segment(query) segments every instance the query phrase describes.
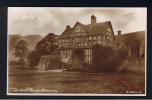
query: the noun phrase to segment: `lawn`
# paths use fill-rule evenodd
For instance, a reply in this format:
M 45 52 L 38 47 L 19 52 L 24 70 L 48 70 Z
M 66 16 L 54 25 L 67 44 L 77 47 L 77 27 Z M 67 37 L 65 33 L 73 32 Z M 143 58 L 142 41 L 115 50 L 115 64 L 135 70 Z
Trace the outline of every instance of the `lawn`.
M 45 72 L 41 72 L 34 70 L 24 70 L 10 69 L 9 72 L 9 83 L 8 85 L 9 89 L 9 93 L 29 93 L 34 92 L 39 93 L 37 92 L 44 93 L 90 93 L 95 94 L 93 93 L 100 94 L 119 94 L 124 93 L 122 94 L 133 93 L 138 93 L 143 94 L 145 89 L 144 90 L 145 87 L 144 74 L 134 73 L 91 73 L 73 72 L 69 72 L 65 71 L 61 72 L 50 72 L 52 71 Z

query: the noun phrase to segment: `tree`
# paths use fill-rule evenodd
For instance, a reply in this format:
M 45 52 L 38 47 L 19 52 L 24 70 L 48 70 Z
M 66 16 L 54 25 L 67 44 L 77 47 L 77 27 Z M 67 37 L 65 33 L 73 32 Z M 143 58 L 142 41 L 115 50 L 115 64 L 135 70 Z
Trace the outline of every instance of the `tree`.
M 46 36 L 36 44 L 35 49 L 35 50 L 30 52 L 28 56 L 29 58 L 30 66 L 34 67 L 37 66 L 40 60 L 41 56 L 48 55 L 52 54 L 56 49 L 57 51 L 57 42 L 56 37 L 58 36 L 54 35 L 56 34 L 50 33 Z
M 57 49 L 57 43 L 56 45 L 57 40 L 56 39 L 56 35 L 52 33 L 49 33 L 48 35 L 44 37 L 41 41 L 38 42 L 35 48 L 37 51 L 43 55 L 47 55 L 52 53 L 53 51 Z
M 31 51 L 28 55 L 29 63 L 29 64 L 33 69 L 38 63 L 41 57 L 41 54 L 36 50 Z
M 14 50 L 15 49 L 14 55 L 19 58 L 19 62 L 23 65 L 24 68 L 26 66 L 28 62 L 27 59 L 27 55 L 29 51 L 28 47 L 28 43 L 24 40 L 22 40 L 18 41 L 14 46 Z

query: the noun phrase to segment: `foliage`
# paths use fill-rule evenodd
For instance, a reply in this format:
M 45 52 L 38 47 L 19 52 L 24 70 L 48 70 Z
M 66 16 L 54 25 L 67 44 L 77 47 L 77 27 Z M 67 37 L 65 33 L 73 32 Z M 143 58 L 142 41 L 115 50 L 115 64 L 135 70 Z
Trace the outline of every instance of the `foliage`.
M 52 33 L 49 33 L 48 35 L 44 37 L 41 41 L 38 42 L 35 48 L 40 54 L 45 55 L 51 54 L 53 51 L 57 49 L 57 44 L 55 43 L 56 41 L 56 35 Z
M 19 61 L 17 62 L 19 62 L 24 66 L 26 66 L 27 62 L 27 58 L 26 58 L 29 51 L 28 47 L 28 43 L 24 40 L 21 40 L 17 42 L 14 46 L 15 50 L 14 55 L 19 58 Z
M 17 57 L 21 58 L 27 54 L 28 52 L 28 43 L 26 41 L 22 40 L 19 41 L 14 45 L 15 51 L 14 55 Z
M 31 51 L 28 55 L 29 63 L 29 64 L 31 67 L 35 67 L 35 65 L 37 65 L 41 57 L 41 54 L 36 50 Z
M 46 36 L 36 44 L 35 49 L 35 50 L 30 52 L 28 56 L 29 58 L 30 66 L 33 67 L 37 66 L 40 60 L 41 56 L 48 55 L 52 54 L 57 48 L 56 39 L 56 35 L 52 33 L 50 33 Z
M 93 69 L 100 72 L 110 72 L 115 71 L 119 66 L 120 68 L 120 66 L 125 59 L 126 59 L 127 53 L 126 51 L 121 49 L 122 50 L 115 50 L 111 47 L 104 47 L 99 45 L 95 45 L 93 48 L 93 57 L 94 61 L 93 59 L 93 65 L 92 63 L 91 69 Z

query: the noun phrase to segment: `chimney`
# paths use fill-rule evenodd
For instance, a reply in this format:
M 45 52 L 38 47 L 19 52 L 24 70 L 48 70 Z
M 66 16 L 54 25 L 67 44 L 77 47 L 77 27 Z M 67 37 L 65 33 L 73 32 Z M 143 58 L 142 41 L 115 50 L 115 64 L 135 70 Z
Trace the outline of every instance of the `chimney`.
M 118 35 L 121 35 L 121 30 L 118 30 Z
M 70 29 L 70 26 L 68 25 L 67 24 L 66 29 Z
M 95 24 L 96 22 L 96 18 L 93 14 L 91 17 L 91 24 Z

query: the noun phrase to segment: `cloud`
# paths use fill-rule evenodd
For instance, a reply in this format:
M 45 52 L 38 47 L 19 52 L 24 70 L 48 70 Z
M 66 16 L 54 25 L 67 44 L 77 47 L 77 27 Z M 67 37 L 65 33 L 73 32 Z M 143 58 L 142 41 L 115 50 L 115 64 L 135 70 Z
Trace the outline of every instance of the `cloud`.
M 8 33 L 11 34 L 29 35 L 34 34 L 41 35 L 45 35 L 49 33 L 61 34 L 65 29 L 66 25 L 74 26 L 72 25 L 74 25 L 76 21 L 78 21 L 84 24 L 89 24 L 90 22 L 90 17 L 93 13 L 97 18 L 97 22 L 107 21 L 111 21 L 115 32 L 120 29 L 124 32 L 129 32 L 133 31 L 146 30 L 146 9 L 144 8 L 67 8 L 69 7 L 64 8 L 60 8 L 42 7 L 44 8 L 38 7 L 9 7 L 8 10 Z

